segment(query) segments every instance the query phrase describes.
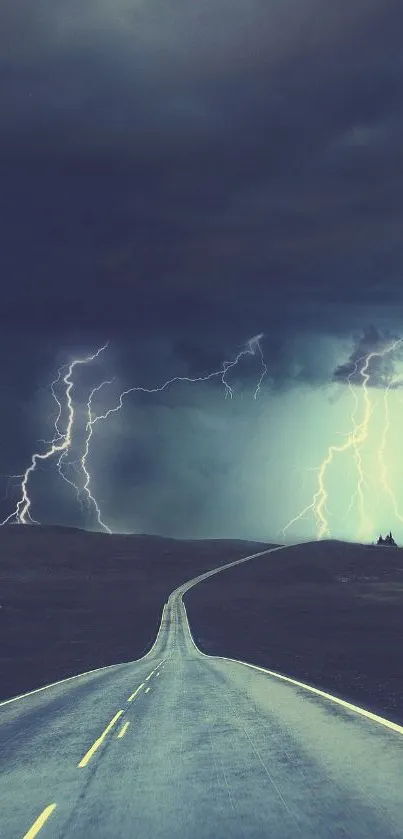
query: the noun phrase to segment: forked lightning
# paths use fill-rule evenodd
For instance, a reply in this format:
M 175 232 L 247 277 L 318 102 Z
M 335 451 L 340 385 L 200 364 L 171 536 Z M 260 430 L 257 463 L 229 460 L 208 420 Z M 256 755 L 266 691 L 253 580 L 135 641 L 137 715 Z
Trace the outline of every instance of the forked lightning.
M 29 493 L 30 481 L 40 462 L 55 460 L 57 470 L 64 481 L 74 488 L 77 498 L 81 502 L 84 497 L 94 509 L 97 523 L 102 529 L 110 533 L 110 528 L 103 520 L 99 504 L 95 497 L 91 488 L 91 476 L 88 465 L 92 437 L 95 424 L 122 410 L 124 399 L 130 394 L 138 392 L 152 394 L 161 393 L 175 383 L 198 383 L 207 382 L 215 378 L 220 378 L 223 385 L 225 398 L 233 398 L 234 390 L 227 380 L 228 373 L 234 369 L 245 355 L 258 356 L 261 369 L 259 380 L 254 392 L 254 400 L 258 397 L 264 379 L 268 372 L 260 343 L 263 335 L 259 334 L 249 339 L 246 345 L 232 361 L 225 361 L 219 369 L 204 375 L 195 377 L 175 376 L 165 381 L 162 385 L 153 387 L 134 386 L 121 392 L 115 405 L 102 413 L 93 413 L 93 397 L 107 385 L 111 385 L 113 380 L 105 380 L 91 390 L 86 407 L 85 437 L 82 455 L 78 460 L 68 460 L 73 443 L 73 435 L 76 418 L 76 410 L 73 395 L 74 383 L 72 377 L 77 366 L 90 364 L 107 348 L 108 342 L 88 357 L 74 359 L 70 364 L 60 368 L 50 387 L 53 399 L 57 407 L 57 413 L 54 423 L 55 434 L 50 442 L 43 441 L 47 448 L 42 452 L 32 453 L 30 464 L 22 476 L 11 476 L 20 479 L 20 498 L 15 508 L 1 523 L 37 524 L 31 513 L 32 499 Z M 61 383 L 64 387 L 63 404 L 56 391 Z M 65 409 L 67 415 L 65 431 L 61 430 L 62 416 Z M 70 477 L 72 468 L 82 477 L 74 480 Z
M 346 380 L 354 400 L 354 408 L 351 417 L 352 429 L 343 443 L 330 445 L 324 458 L 317 468 L 317 489 L 311 502 L 286 525 L 281 532 L 283 539 L 292 527 L 311 513 L 315 518 L 317 539 L 320 540 L 331 535 L 327 507 L 329 496 L 326 486 L 327 471 L 332 464 L 336 456 L 351 452 L 356 467 L 357 483 L 347 511 L 349 513 L 358 498 L 359 519 L 358 538 L 364 538 L 371 527 L 366 515 L 364 494 L 365 478 L 362 462 L 361 450 L 368 437 L 371 417 L 378 403 L 374 401 L 369 392 L 370 370 L 371 362 L 375 359 L 381 359 L 399 349 L 403 343 L 403 339 L 397 339 L 381 350 L 371 352 L 357 361 L 353 370 Z M 403 519 L 399 513 L 396 499 L 387 477 L 387 471 L 384 457 L 386 438 L 389 429 L 388 398 L 389 391 L 400 377 L 393 377 L 384 391 L 384 416 L 383 431 L 378 452 L 378 459 L 381 469 L 381 481 L 384 489 L 390 496 L 395 514 L 403 523 Z M 350 380 L 358 372 L 362 380 L 361 388 L 363 396 L 363 420 L 357 423 L 357 415 L 359 408 L 359 398 Z

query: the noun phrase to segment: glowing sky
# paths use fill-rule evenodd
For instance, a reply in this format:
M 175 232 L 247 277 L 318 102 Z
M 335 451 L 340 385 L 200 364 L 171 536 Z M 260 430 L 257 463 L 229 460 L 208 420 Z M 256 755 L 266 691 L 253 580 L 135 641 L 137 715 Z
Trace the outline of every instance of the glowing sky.
M 1 475 L 25 470 L 39 439 L 52 432 L 47 420 L 54 407 L 47 387 L 59 365 L 110 341 L 107 356 L 96 374 L 116 378 L 116 388 L 154 384 L 175 375 L 202 375 L 236 353 L 250 336 L 262 332 L 269 376 L 258 400 L 253 400 L 254 372 L 246 363 L 236 374 L 237 398 L 228 402 L 215 384 L 194 388 L 178 385 L 160 398 L 135 398 L 94 437 L 91 461 L 97 493 L 112 527 L 180 535 L 270 538 L 309 501 L 316 475 L 305 470 L 318 464 L 340 431 L 348 432 L 352 395 L 344 381 L 357 349 L 403 334 L 402 105 L 401 3 L 396 0 L 344 0 L 330 5 L 318 0 L 163 0 L 91 0 L 66 4 L 58 0 L 16 0 L 0 7 L 0 174 L 3 213 L 0 227 L 2 396 Z M 41 520 L 84 523 L 67 486 L 55 484 L 53 472 L 43 471 L 37 478 L 37 508 Z M 384 495 L 375 500 L 379 478 L 376 453 L 382 424 L 381 400 L 363 451 L 375 493 L 368 502 L 375 531 L 396 527 Z M 341 524 L 354 477 L 340 460 L 329 474 L 336 534 L 356 538 L 358 528 L 353 509 Z M 387 455 L 394 486 L 400 487 L 399 393 L 392 392 Z M 80 370 L 79 399 L 100 379 Z M 307 518 L 296 536 L 313 536 L 314 522 Z M 387 378 L 375 381 L 377 397 Z

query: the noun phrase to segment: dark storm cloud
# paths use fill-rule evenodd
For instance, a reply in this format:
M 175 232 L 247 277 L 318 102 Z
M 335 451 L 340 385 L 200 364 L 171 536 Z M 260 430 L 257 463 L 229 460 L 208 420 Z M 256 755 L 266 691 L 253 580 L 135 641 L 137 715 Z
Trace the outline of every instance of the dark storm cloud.
M 213 354 L 211 350 L 206 350 L 202 345 L 198 345 L 193 341 L 183 338 L 173 343 L 173 351 L 177 356 L 185 361 L 187 367 L 188 375 L 196 377 L 205 375 L 212 370 L 219 370 L 222 366 L 223 362 L 223 358 L 216 353 Z
M 296 322 L 311 317 L 357 301 L 387 309 L 401 295 L 397 283 L 402 258 L 401 151 L 402 134 L 400 20 L 399 4 L 392 2 L 343 2 L 325 8 L 319 0 L 300 2 L 235 2 L 105 3 L 30 3 L 2 9 L 3 161 L 8 208 L 4 226 L 6 273 L 20 278 L 11 298 L 23 291 L 28 304 L 39 309 L 37 288 L 46 288 L 47 305 L 59 320 L 76 310 L 83 323 L 112 318 L 126 323 L 144 310 L 155 311 L 160 301 L 171 301 L 172 309 L 191 309 L 196 298 L 223 316 L 227 303 L 234 306 L 236 319 L 254 318 L 263 304 L 268 322 L 294 300 Z
M 126 497 L 129 511 L 141 500 L 143 522 L 151 530 L 165 529 L 175 507 L 179 531 L 185 499 L 195 498 L 194 522 L 203 498 L 209 498 L 205 533 L 215 514 L 223 531 L 228 520 L 219 511 L 227 490 L 242 484 L 240 460 L 257 435 L 267 441 L 266 418 L 278 409 L 270 440 L 283 428 L 282 400 L 295 411 L 300 387 L 315 388 L 348 376 L 360 352 L 379 346 L 380 336 L 400 335 L 403 306 L 402 144 L 403 140 L 401 2 L 396 0 L 199 0 L 16 0 L 0 4 L 0 171 L 2 216 L 0 231 L 2 388 L 5 397 L 3 471 L 19 471 L 40 436 L 49 407 L 48 385 L 56 365 L 111 339 L 102 374 L 117 376 L 117 386 L 156 386 L 172 376 L 203 375 L 235 356 L 251 336 L 261 332 L 268 371 L 261 402 L 252 399 L 260 368 L 246 362 L 232 375 L 245 420 L 236 400 L 221 400 L 220 386 L 195 391 L 180 386 L 164 394 L 153 413 L 152 398 L 135 398 L 102 438 L 112 476 L 117 451 L 122 452 L 115 476 L 104 489 L 104 469 L 98 478 L 106 505 L 116 503 L 116 517 Z M 259 450 L 251 473 L 249 498 L 262 460 Z M 214 494 L 203 470 L 207 462 L 218 488 Z M 361 336 L 362 325 L 376 323 L 376 330 Z M 132 479 L 139 497 L 125 493 Z M 147 472 L 153 472 L 152 488 L 146 492 Z M 137 452 L 130 459 L 129 438 Z M 182 492 L 178 503 L 176 475 Z
M 385 388 L 391 381 L 396 374 L 396 362 L 403 359 L 403 352 L 399 336 L 388 333 L 381 333 L 374 325 L 370 325 L 361 335 L 356 336 L 354 348 L 346 362 L 338 366 L 334 372 L 333 381 L 362 385 L 364 380 L 361 372 L 369 355 L 371 356 L 368 366 L 364 368 L 364 373 L 369 375 L 368 381 L 371 387 Z

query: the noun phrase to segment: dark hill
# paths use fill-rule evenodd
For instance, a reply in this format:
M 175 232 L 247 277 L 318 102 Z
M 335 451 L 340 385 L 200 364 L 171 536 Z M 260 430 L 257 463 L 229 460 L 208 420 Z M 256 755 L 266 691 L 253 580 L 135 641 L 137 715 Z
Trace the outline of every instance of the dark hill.
M 301 544 L 257 559 L 224 572 L 192 588 L 185 597 L 190 622 L 196 641 L 203 651 L 254 663 L 309 683 L 403 723 L 403 678 L 401 664 L 403 652 L 403 549 L 360 545 L 330 541 Z
M 111 535 L 61 527 L 9 526 L 0 529 L 0 698 L 7 698 L 61 678 L 101 666 L 131 660 L 141 656 L 151 647 L 157 631 L 163 604 L 173 589 L 188 579 L 211 568 L 262 549 L 265 545 L 234 540 L 199 540 L 185 541 L 145 535 Z

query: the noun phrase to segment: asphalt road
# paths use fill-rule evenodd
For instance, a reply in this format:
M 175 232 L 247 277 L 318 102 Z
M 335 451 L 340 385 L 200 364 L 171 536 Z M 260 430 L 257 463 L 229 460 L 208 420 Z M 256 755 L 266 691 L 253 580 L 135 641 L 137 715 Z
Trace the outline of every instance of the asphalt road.
M 238 662 L 204 656 L 194 647 L 182 598 L 189 583 L 172 594 L 164 608 L 159 634 L 149 655 L 136 662 L 106 668 L 2 704 L 0 710 L 0 839 L 67 837 L 87 839 L 235 839 L 242 837 L 279 839 L 336 837 L 350 839 L 386 839 L 403 836 L 403 728 L 382 722 L 299 685 Z

